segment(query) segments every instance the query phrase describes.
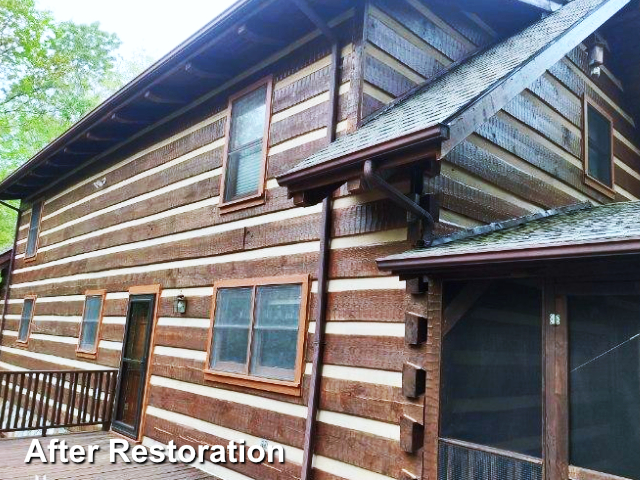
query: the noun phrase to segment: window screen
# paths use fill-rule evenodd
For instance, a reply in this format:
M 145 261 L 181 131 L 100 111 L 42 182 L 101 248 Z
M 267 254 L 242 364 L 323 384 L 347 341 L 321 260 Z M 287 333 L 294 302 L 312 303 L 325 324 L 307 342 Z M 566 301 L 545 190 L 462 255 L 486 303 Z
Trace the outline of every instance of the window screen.
M 224 201 L 231 201 L 254 194 L 258 193 L 262 170 L 265 129 L 268 85 L 265 85 L 234 101 L 231 107 L 231 121 L 229 133 L 224 195 Z
M 493 282 L 477 301 L 470 305 L 465 305 L 469 285 L 461 286 L 449 300 L 468 309 L 445 337 L 443 343 L 443 366 L 441 436 L 541 458 L 542 452 L 542 337 L 541 318 L 542 298 L 540 289 L 525 283 Z
M 637 479 L 640 475 L 640 296 L 604 296 L 572 296 L 568 297 L 570 370 L 569 374 L 570 418 L 570 463 L 575 466 L 623 477 Z
M 79 351 L 95 353 L 98 339 L 98 333 L 101 317 L 103 301 L 103 295 L 88 295 L 85 300 L 81 331 L 79 342 Z
M 302 353 L 298 342 L 302 317 L 301 311 L 303 288 L 302 284 L 284 284 L 280 285 L 259 285 L 217 289 L 211 352 L 208 366 L 211 371 L 234 373 L 263 378 L 287 381 L 294 381 L 297 358 Z
M 30 222 L 28 235 L 25 253 L 25 258 L 30 258 L 35 256 L 37 251 L 39 230 L 41 216 L 43 204 L 43 202 L 38 202 L 32 205 Z
M 20 342 L 27 342 L 29 337 L 30 325 L 33 315 L 35 300 L 34 298 L 26 298 L 24 300 L 22 312 L 20 322 L 17 340 Z
M 596 109 L 592 105 L 588 105 L 588 174 L 593 178 L 610 187 L 613 187 L 612 168 L 612 144 L 611 137 L 612 127 L 611 122 Z

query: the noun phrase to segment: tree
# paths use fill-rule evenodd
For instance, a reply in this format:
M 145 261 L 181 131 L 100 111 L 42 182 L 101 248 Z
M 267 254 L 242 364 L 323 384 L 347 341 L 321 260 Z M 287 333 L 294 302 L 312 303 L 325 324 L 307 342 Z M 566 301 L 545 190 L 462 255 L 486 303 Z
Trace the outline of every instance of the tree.
M 50 12 L 37 9 L 34 0 L 0 0 L 0 178 L 3 178 L 62 133 L 131 77 L 137 66 L 118 57 L 115 52 L 121 43 L 116 35 L 102 31 L 98 23 L 86 25 L 69 22 L 56 22 Z M 5 207 L 0 207 L 0 247 L 12 245 L 15 217 Z

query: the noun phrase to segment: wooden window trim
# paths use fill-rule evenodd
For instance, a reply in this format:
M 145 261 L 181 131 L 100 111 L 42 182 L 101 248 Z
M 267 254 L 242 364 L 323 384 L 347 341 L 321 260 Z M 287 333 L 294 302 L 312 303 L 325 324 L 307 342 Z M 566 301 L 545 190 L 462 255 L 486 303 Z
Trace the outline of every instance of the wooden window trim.
M 24 262 L 28 263 L 36 261 L 38 253 L 41 227 L 44 208 L 44 200 L 39 200 L 41 201 L 34 202 L 31 207 L 31 212 L 28 225 L 27 232 L 26 244 L 25 245 Z M 31 230 L 31 221 L 33 217 L 33 212 L 34 206 L 40 204 L 41 204 L 40 211 L 36 233 L 36 238 L 35 249 L 33 255 L 27 257 L 27 251 L 29 242 L 29 238 Z
M 219 199 L 220 197 L 219 209 L 220 213 L 227 213 L 264 204 L 265 200 L 265 196 L 266 174 L 269 144 L 269 137 L 271 117 L 273 90 L 273 76 L 270 75 L 264 78 L 233 95 L 229 97 L 226 117 L 225 132 L 225 141 Z M 265 106 L 266 116 L 263 137 L 262 159 L 260 176 L 257 193 L 233 200 L 225 202 L 225 187 L 227 176 L 227 172 L 233 105 L 235 101 L 257 89 L 265 85 L 267 86 Z
M 297 396 L 301 395 L 306 342 L 308 329 L 308 316 L 310 288 L 310 275 L 290 275 L 292 276 L 266 277 L 253 279 L 231 280 L 216 282 L 213 290 L 210 326 L 208 334 L 207 355 L 204 370 L 205 380 L 223 383 L 288 395 Z M 215 318 L 217 295 L 219 289 L 228 288 L 252 287 L 252 304 L 251 327 L 253 327 L 255 304 L 256 287 L 268 285 L 286 285 L 289 284 L 301 284 L 301 296 L 296 357 L 293 382 L 259 377 L 248 374 L 241 374 L 225 372 L 210 369 L 210 365 L 215 326 Z M 253 328 L 251 328 L 248 341 L 249 355 L 248 360 L 250 363 Z
M 582 133 L 583 139 L 582 145 L 583 155 L 584 184 L 594 189 L 612 199 L 616 198 L 615 185 L 615 161 L 613 148 L 615 139 L 614 136 L 614 119 L 610 114 L 586 95 L 583 96 L 583 129 Z M 610 123 L 611 147 L 611 153 L 610 162 L 612 185 L 608 186 L 589 174 L 589 126 L 588 117 L 589 107 L 591 107 L 603 116 Z
M 85 293 L 85 300 L 83 306 L 83 310 L 81 323 L 78 336 L 78 343 L 76 347 L 76 356 L 85 358 L 96 359 L 98 352 L 98 348 L 101 338 L 101 330 L 103 319 L 106 297 L 106 290 L 87 290 Z M 83 330 L 85 326 L 85 317 L 87 301 L 88 297 L 94 297 L 98 296 L 102 297 L 97 326 L 96 336 L 94 342 L 93 348 L 89 349 L 82 349 L 80 345 Z
M 33 300 L 33 304 L 28 324 L 28 328 L 26 340 L 20 340 L 19 335 L 20 329 L 22 322 L 22 312 L 21 312 L 19 325 L 18 326 L 18 336 L 16 337 L 16 341 L 15 346 L 24 348 L 28 347 L 29 342 L 30 338 L 33 320 L 37 299 L 37 295 L 26 295 L 23 300 L 23 311 L 24 309 L 24 301 L 31 299 Z

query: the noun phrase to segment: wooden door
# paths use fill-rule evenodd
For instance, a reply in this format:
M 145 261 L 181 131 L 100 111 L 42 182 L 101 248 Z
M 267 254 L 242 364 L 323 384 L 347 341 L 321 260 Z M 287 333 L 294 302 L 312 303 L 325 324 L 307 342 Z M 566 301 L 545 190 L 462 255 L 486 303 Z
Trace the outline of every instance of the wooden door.
M 113 430 L 135 439 L 139 436 L 148 370 L 156 300 L 156 294 L 139 294 L 130 296 L 126 322 L 126 328 L 122 352 L 122 356 L 118 381 L 112 426 Z

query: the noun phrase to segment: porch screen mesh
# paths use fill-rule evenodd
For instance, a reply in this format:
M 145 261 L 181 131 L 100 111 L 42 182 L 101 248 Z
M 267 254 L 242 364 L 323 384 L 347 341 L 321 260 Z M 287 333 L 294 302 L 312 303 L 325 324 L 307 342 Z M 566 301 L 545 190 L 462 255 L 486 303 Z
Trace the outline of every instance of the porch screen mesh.
M 441 442 L 439 449 L 439 480 L 542 480 L 542 467 L 541 463 L 528 462 L 524 460 L 511 458 L 495 454 L 483 452 Z

